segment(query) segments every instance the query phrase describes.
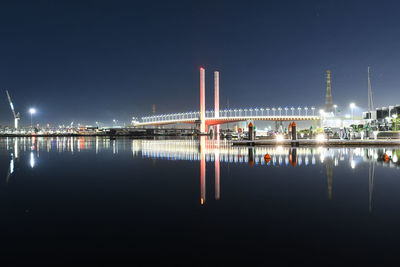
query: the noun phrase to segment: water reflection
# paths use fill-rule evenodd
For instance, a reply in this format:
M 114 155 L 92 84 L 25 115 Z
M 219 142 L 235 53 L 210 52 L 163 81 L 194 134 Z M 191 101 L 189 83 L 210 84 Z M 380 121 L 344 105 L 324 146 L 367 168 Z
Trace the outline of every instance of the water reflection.
M 400 148 L 327 148 L 323 147 L 313 148 L 291 148 L 278 146 L 276 147 L 259 147 L 255 148 L 239 147 L 234 147 L 227 141 L 206 140 L 201 141 L 195 140 L 134 140 L 132 145 L 133 155 L 140 155 L 145 158 L 153 158 L 165 160 L 183 160 L 194 161 L 201 160 L 202 154 L 200 150 L 203 148 L 204 155 L 206 162 L 213 162 L 218 158 L 220 162 L 227 163 L 242 163 L 252 165 L 266 165 L 272 167 L 281 167 L 290 166 L 299 167 L 311 165 L 316 165 L 318 161 L 325 164 L 328 159 L 330 164 L 336 167 L 347 162 L 351 168 L 356 168 L 359 163 L 373 160 L 382 164 L 382 166 L 395 167 L 400 167 L 396 154 L 400 153 Z M 271 155 L 271 159 L 268 163 L 263 158 L 267 153 Z M 385 162 L 381 156 L 386 153 L 391 160 Z
M 332 189 L 333 171 L 334 159 L 330 158 L 329 157 L 326 161 L 326 172 L 328 188 L 328 199 L 331 200 L 332 198 Z
M 372 210 L 372 206 L 373 190 L 374 186 L 375 172 L 375 161 L 371 159 L 369 162 L 369 180 L 368 178 L 369 184 L 369 211 L 371 214 Z
M 347 157 L 349 165 L 355 169 L 360 162 L 367 162 L 371 159 L 385 166 L 392 167 L 399 167 L 398 156 L 400 150 L 391 148 L 326 148 L 322 147 L 314 148 L 291 148 L 279 146 L 275 147 L 259 147 L 255 148 L 239 147 L 232 146 L 230 142 L 225 140 L 210 140 L 205 137 L 198 139 L 170 140 L 141 140 L 119 139 L 110 140 L 109 138 L 96 137 L 90 138 L 81 137 L 77 138 L 71 137 L 43 138 L 27 138 L 6 138 L 0 141 L 0 149 L 5 149 L 11 153 L 13 159 L 18 159 L 19 153 L 28 151 L 33 153 L 36 160 L 40 155 L 40 151 L 53 152 L 71 152 L 69 153 L 88 151 L 93 151 L 97 154 L 102 152 L 111 150 L 113 154 L 118 154 L 120 150 L 123 151 L 130 149 L 135 157 L 140 156 L 144 158 L 150 158 L 166 160 L 177 160 L 200 161 L 204 156 L 205 162 L 238 163 L 243 163 L 251 165 L 266 165 L 272 167 L 282 167 L 291 165 L 297 167 L 312 165 L 317 164 L 317 158 L 320 163 L 325 163 L 327 159 L 332 160 L 328 162 L 336 167 L 340 162 L 344 163 Z M 268 163 L 264 159 L 264 154 L 271 154 L 271 159 Z M 387 153 L 389 160 L 385 161 L 381 156 Z
M 206 194 L 205 189 L 206 191 L 206 170 L 205 151 L 205 138 L 206 137 L 202 136 L 200 142 L 200 180 L 201 190 L 200 188 L 201 194 L 201 198 L 200 202 L 202 206 L 205 202 Z
M 215 199 L 218 200 L 220 199 L 220 156 L 219 152 L 220 148 L 220 140 L 218 135 L 216 142 L 217 141 L 215 152 Z M 219 132 L 219 130 L 217 127 L 217 132 Z M 216 126 L 219 127 L 219 126 L 220 125 Z
M 206 164 L 214 164 L 214 199 L 219 200 L 221 196 L 221 164 L 244 164 L 254 168 L 260 167 L 277 168 L 305 168 L 316 165 L 325 165 L 327 189 L 327 197 L 330 201 L 333 197 L 334 168 L 345 166 L 354 170 L 363 163 L 368 163 L 369 201 L 369 210 L 372 211 L 374 184 L 376 165 L 392 168 L 400 168 L 398 160 L 400 153 L 399 148 L 328 148 L 321 147 L 313 148 L 294 148 L 278 146 L 274 147 L 236 147 L 226 140 L 211 140 L 204 136 L 198 139 L 164 140 L 151 140 L 111 139 L 100 137 L 92 137 L 88 138 L 82 137 L 26 138 L 6 138 L 0 140 L 0 148 L 9 151 L 9 166 L 5 181 L 8 183 L 16 170 L 16 166 L 21 165 L 20 158 L 22 153 L 30 169 L 37 168 L 39 163 L 40 152 L 55 153 L 73 153 L 92 152 L 96 154 L 103 153 L 111 153 L 115 155 L 123 151 L 131 151 L 133 157 L 140 157 L 146 159 L 200 162 L 200 204 L 204 205 L 206 201 Z M 268 159 L 263 158 L 266 154 L 270 155 Z

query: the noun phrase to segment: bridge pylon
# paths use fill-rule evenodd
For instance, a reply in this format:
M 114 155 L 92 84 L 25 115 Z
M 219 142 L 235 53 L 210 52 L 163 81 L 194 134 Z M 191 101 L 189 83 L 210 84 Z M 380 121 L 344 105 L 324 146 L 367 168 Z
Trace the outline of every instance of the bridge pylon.
M 216 71 L 214 73 L 214 104 L 215 118 L 219 118 L 219 73 L 220 72 Z M 218 125 L 216 125 L 214 131 L 215 129 L 215 133 L 218 137 L 220 130 L 220 126 Z
M 200 70 L 200 133 L 206 133 L 205 114 L 205 69 L 201 67 Z

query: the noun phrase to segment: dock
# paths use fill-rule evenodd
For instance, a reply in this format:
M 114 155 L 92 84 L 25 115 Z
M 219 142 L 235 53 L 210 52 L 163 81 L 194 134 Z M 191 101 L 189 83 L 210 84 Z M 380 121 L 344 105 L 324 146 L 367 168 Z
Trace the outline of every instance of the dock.
M 273 139 L 266 140 L 242 140 L 232 141 L 233 146 L 289 146 L 293 147 L 306 146 L 314 146 L 337 147 L 344 147 L 348 146 L 352 147 L 367 146 L 375 147 L 374 146 L 400 146 L 400 139 L 374 140 L 346 140 L 334 139 L 321 141 L 313 139 L 305 139 L 293 140 L 287 139 L 280 141 Z

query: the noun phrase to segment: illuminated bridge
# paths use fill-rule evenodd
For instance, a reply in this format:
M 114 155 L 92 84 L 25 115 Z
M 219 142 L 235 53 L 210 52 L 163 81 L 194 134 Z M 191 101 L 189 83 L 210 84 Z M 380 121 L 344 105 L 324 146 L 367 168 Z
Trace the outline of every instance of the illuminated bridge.
M 254 121 L 258 120 L 269 121 L 293 121 L 318 120 L 322 117 L 314 115 L 315 111 L 314 107 L 310 108 L 306 107 L 302 108 L 282 108 L 266 108 L 232 109 L 221 110 L 219 116 L 215 116 L 215 111 L 206 111 L 205 122 L 206 127 L 228 123 L 244 121 Z M 192 112 L 169 114 L 155 115 L 154 116 L 142 117 L 141 122 L 134 122 L 134 126 L 152 126 L 174 124 L 180 123 L 191 124 L 200 123 L 200 111 Z
M 315 108 L 302 107 L 293 107 L 251 108 L 244 108 L 220 110 L 219 103 L 219 71 L 214 71 L 214 110 L 205 111 L 205 69 L 200 67 L 200 111 L 170 114 L 155 115 L 141 118 L 141 122 L 135 119 L 131 122 L 135 126 L 155 126 L 182 123 L 189 124 L 198 124 L 201 133 L 208 133 L 208 126 L 215 126 L 215 132 L 219 133 L 219 125 L 222 124 L 243 121 L 254 121 L 258 120 L 271 121 L 294 121 L 315 120 L 319 120 L 321 116 L 315 116 Z

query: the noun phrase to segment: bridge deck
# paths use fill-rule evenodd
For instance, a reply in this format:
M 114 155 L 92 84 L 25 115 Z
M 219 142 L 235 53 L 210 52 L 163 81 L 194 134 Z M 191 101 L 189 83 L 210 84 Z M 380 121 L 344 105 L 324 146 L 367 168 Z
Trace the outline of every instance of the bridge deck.
M 207 126 L 236 122 L 250 120 L 255 121 L 253 120 L 276 121 L 301 121 L 318 120 L 321 118 L 318 116 L 233 116 L 231 117 L 217 117 L 219 118 L 214 117 L 205 119 Z M 181 123 L 192 124 L 199 120 L 199 118 L 187 118 L 185 119 L 161 120 L 157 121 L 145 122 L 141 122 L 134 125 L 136 126 L 145 126 L 164 125 Z

